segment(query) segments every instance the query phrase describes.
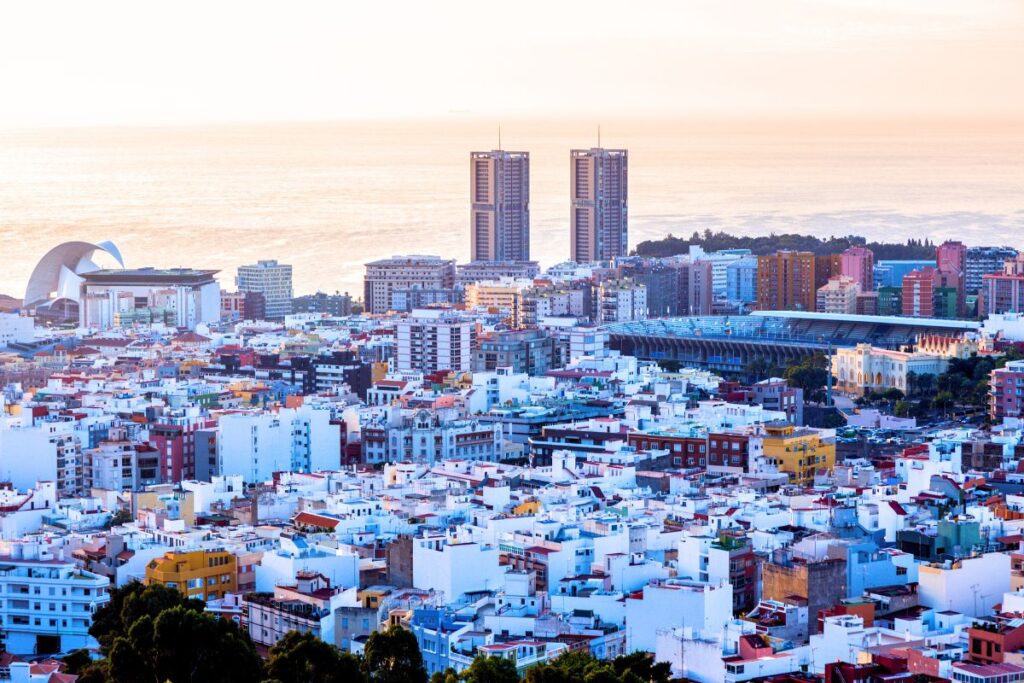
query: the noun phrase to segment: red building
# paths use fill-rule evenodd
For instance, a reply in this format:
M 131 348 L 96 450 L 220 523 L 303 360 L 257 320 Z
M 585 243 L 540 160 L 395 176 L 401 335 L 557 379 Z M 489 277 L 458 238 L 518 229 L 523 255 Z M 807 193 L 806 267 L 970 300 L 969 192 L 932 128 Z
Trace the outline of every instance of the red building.
M 902 315 L 909 317 L 935 317 L 935 289 L 937 285 L 937 271 L 929 266 L 911 272 L 904 276 L 902 282 Z
M 749 471 L 749 436 L 737 433 L 720 432 L 708 434 L 707 469 L 711 472 L 732 472 L 737 473 Z
M 692 437 L 664 432 L 632 432 L 627 436 L 627 441 L 630 445 L 639 450 L 669 450 L 671 467 L 702 468 L 707 469 L 707 441 L 705 437 Z

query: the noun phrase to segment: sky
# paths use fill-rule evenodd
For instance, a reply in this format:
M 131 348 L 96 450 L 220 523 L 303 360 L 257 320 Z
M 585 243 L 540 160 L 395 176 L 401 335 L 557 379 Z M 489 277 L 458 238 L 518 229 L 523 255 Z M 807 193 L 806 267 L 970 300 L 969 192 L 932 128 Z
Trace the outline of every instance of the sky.
M 566 117 L 580 116 L 697 117 L 823 117 L 1011 119 L 1024 113 L 1024 3 L 1020 0 L 683 0 L 622 2 L 558 0 L 404 2 L 212 0 L 156 3 L 133 0 L 54 0 L 47 2 L 5 2 L 0 9 L 0 127 L 67 126 L 328 120 L 407 119 L 453 116 Z

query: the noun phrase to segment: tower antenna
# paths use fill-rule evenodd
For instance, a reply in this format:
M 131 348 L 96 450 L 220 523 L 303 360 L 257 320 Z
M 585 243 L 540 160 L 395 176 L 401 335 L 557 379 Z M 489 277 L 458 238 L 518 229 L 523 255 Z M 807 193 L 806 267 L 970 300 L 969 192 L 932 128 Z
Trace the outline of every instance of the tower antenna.
M 598 124 L 597 129 L 597 145 L 599 149 L 601 146 L 601 128 L 600 124 Z
M 499 152 L 502 148 L 501 143 L 501 127 L 499 123 L 498 130 L 498 148 Z

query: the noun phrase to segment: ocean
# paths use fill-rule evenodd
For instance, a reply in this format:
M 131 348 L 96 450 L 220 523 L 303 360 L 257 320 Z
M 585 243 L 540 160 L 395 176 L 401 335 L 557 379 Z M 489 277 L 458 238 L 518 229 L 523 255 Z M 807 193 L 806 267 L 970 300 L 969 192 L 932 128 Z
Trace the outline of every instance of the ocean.
M 237 265 L 271 258 L 294 265 L 295 294 L 344 291 L 360 296 L 363 262 L 396 254 L 437 254 L 465 261 L 469 252 L 469 152 L 497 146 L 497 124 L 454 117 L 446 120 L 361 123 L 320 123 L 160 128 L 0 130 L 0 292 L 21 297 L 32 267 L 47 250 L 64 240 L 115 241 L 130 266 L 218 268 L 222 285 L 231 290 Z M 601 128 L 604 146 L 630 149 L 630 243 L 707 229 L 749 234 L 791 231 L 824 235 L 860 234 L 872 238 L 902 241 L 909 237 L 956 238 L 971 244 L 1006 244 L 1024 249 L 1024 123 L 967 124 L 631 121 L 604 121 Z M 596 124 L 589 122 L 507 122 L 502 123 L 502 147 L 531 152 L 532 256 L 546 266 L 568 257 L 568 149 L 596 145 Z

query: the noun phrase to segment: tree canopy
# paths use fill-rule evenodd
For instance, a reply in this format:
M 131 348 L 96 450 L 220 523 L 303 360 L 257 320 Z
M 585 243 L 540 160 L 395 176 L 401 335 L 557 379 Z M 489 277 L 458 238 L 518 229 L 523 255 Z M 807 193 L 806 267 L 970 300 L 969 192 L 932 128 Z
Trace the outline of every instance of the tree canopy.
M 819 255 L 840 253 L 852 246 L 865 246 L 873 251 L 876 260 L 903 259 L 933 259 L 935 255 L 935 245 L 927 239 L 908 239 L 906 243 L 869 242 L 863 237 L 855 235 L 840 237 L 833 236 L 823 239 L 816 236 L 789 233 L 754 236 L 745 236 L 707 229 L 702 232 L 694 231 L 690 237 L 677 237 L 671 234 L 661 239 L 640 242 L 634 251 L 636 255 L 650 257 L 665 257 L 688 253 L 691 245 L 698 246 L 709 252 L 727 249 L 749 249 L 755 255 L 765 255 L 774 253 L 779 250 L 809 251 Z

